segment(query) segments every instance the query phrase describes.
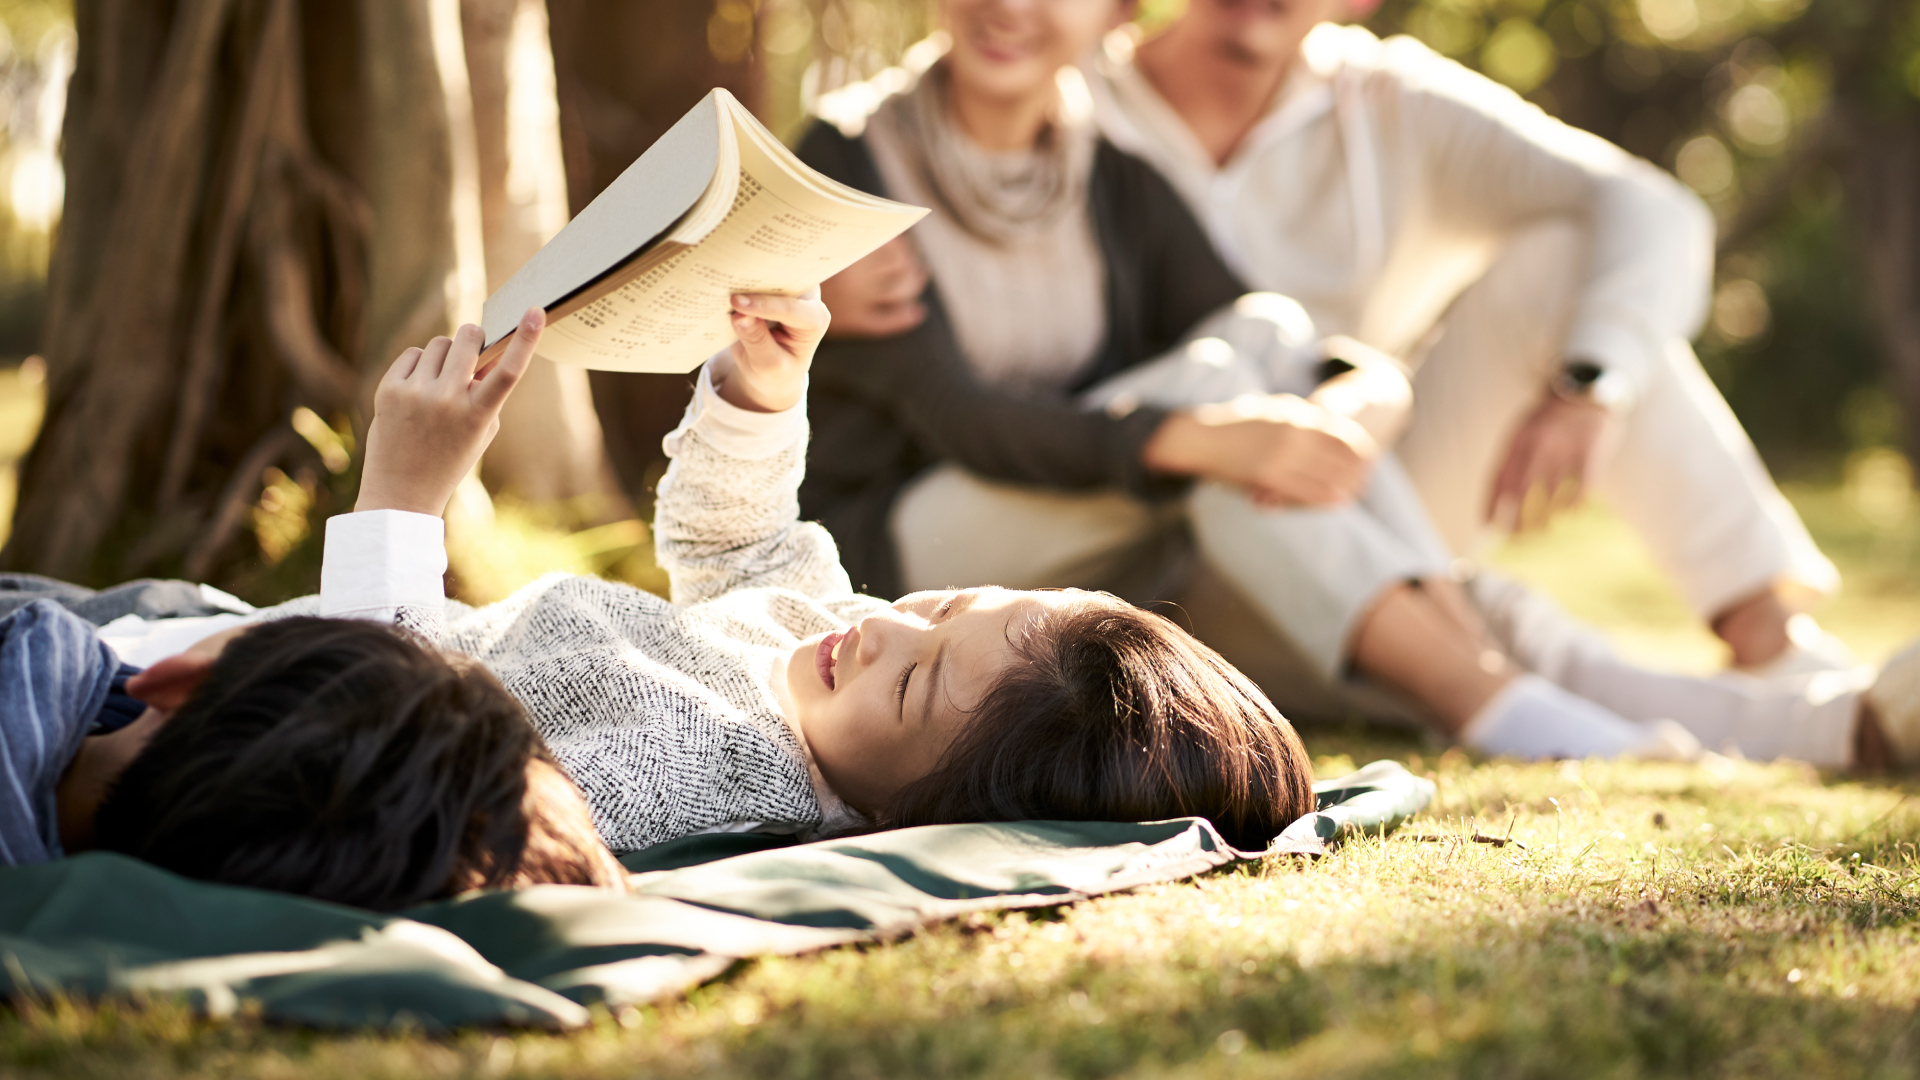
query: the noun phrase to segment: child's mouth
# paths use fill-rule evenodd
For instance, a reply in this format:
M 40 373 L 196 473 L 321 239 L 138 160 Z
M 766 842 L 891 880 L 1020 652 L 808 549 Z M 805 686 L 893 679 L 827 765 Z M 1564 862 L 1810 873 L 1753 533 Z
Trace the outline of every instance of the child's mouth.
M 833 632 L 824 637 L 816 648 L 816 668 L 825 686 L 830 690 L 835 688 L 833 651 L 845 636 L 847 632 Z

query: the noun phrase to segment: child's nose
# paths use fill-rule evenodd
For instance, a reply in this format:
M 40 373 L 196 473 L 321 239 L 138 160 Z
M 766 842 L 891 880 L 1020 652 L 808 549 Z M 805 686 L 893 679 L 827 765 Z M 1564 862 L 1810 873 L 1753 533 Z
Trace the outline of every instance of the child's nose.
M 892 608 L 884 608 L 862 620 L 859 625 L 859 637 L 856 651 L 863 665 L 871 662 L 902 635 L 912 632 L 911 617 Z

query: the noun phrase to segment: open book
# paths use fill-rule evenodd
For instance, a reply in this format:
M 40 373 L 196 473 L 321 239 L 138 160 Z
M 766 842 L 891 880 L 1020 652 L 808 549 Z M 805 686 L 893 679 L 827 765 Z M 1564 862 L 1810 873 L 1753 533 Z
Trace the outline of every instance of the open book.
M 507 335 L 530 306 L 546 308 L 549 322 L 538 352 L 555 363 L 605 370 L 679 373 L 691 370 L 732 340 L 729 295 L 738 292 L 798 293 L 837 273 L 913 225 L 928 211 L 872 196 L 822 176 L 797 159 L 726 90 L 716 88 L 670 129 L 485 302 L 482 321 L 489 347 Z

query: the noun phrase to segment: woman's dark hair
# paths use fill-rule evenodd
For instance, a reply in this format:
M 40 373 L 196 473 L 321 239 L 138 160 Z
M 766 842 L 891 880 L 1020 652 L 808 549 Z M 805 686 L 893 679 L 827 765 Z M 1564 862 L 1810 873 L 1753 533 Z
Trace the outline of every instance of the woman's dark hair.
M 555 798 L 557 785 L 571 785 L 550 761 L 518 702 L 477 662 L 428 650 L 388 625 L 354 620 L 291 618 L 259 625 L 230 641 L 192 698 L 165 723 L 119 778 L 97 814 L 99 845 L 193 878 L 291 893 L 378 910 L 392 910 L 470 888 L 548 881 L 606 884 L 618 881 L 618 867 L 598 840 L 578 798 Z
M 1246 850 L 1264 849 L 1287 825 L 1314 808 L 1310 764 L 1295 731 L 1254 684 L 1211 649 L 1168 620 L 1097 593 L 1082 603 L 1042 615 L 1013 643 L 1017 658 L 1004 676 L 988 691 L 932 773 L 904 788 L 879 815 L 885 826 L 1025 819 L 1140 821 L 1192 815 L 1207 818 L 1230 844 Z

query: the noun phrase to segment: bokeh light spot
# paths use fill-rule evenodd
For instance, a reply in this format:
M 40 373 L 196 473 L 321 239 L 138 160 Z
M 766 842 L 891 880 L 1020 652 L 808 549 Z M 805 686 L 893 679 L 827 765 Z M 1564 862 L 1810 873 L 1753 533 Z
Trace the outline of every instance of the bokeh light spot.
M 1524 19 L 1512 18 L 1502 23 L 1491 36 L 1480 55 L 1485 72 L 1523 94 L 1531 91 L 1552 74 L 1557 58 L 1553 43 L 1547 34 L 1536 25 Z
M 1710 135 L 1703 135 L 1690 140 L 1682 146 L 1676 157 L 1675 170 L 1682 181 L 1702 195 L 1711 197 L 1727 190 L 1734 182 L 1734 164 L 1730 152 L 1720 140 Z
M 1639 0 L 1638 9 L 1641 20 L 1647 30 L 1662 41 L 1670 43 L 1685 39 L 1696 31 L 1700 24 L 1700 12 L 1694 0 Z
M 1736 278 L 1725 281 L 1716 289 L 1712 307 L 1712 317 L 1715 330 L 1729 342 L 1740 343 L 1752 340 L 1765 332 L 1771 321 L 1769 301 L 1763 288 L 1752 279 Z
M 1776 148 L 1787 138 L 1790 126 L 1788 111 L 1779 94 L 1767 85 L 1756 82 L 1740 87 L 1728 99 L 1724 110 L 1729 130 L 1742 145 L 1750 149 L 1765 150 Z

